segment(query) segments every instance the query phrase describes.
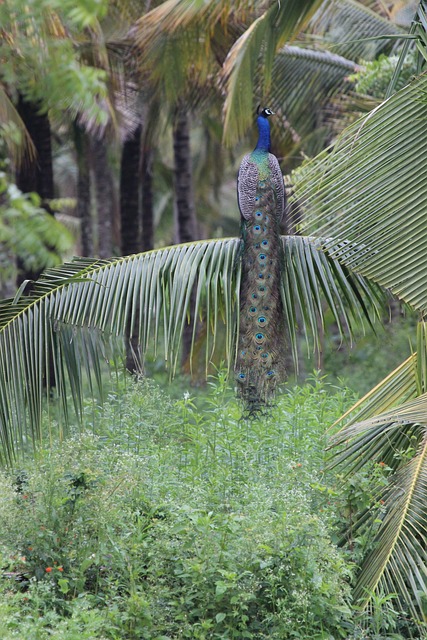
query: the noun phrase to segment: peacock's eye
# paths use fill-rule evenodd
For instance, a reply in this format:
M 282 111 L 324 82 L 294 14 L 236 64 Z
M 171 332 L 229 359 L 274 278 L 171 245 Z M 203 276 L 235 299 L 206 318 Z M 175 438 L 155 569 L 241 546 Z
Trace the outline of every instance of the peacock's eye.
M 262 218 L 262 212 L 260 211 L 256 211 L 255 216 L 258 218 Z
M 266 255 L 264 254 L 260 254 L 259 257 L 260 260 L 264 260 L 266 259 Z
M 266 373 L 267 377 L 269 377 L 270 378 L 274 376 L 275 375 L 275 371 L 274 370 L 270 370 Z
M 267 240 L 263 240 L 261 244 L 262 244 L 263 247 L 267 247 L 268 246 L 268 242 Z
M 264 316 L 260 316 L 257 321 L 260 326 L 261 324 L 261 326 L 265 325 L 267 321 L 265 317 Z

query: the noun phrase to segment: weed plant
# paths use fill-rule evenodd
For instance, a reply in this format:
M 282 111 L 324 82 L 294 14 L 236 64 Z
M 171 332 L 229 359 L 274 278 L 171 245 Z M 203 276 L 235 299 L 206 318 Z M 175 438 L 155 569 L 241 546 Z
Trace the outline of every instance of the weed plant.
M 248 422 L 240 420 L 240 410 L 220 372 L 200 410 L 188 392 L 179 401 L 171 401 L 159 387 L 146 380 L 127 382 L 124 389 L 111 394 L 103 407 L 86 406 L 85 430 L 48 450 L 39 450 L 35 460 L 23 462 L 20 469 L 0 475 L 0 558 L 3 577 L 0 581 L 0 638 L 33 640 L 187 639 L 328 639 L 357 637 L 350 593 L 352 565 L 332 541 L 334 523 L 339 520 L 333 485 L 324 474 L 325 429 L 354 401 L 349 391 L 330 386 L 316 376 L 307 384 L 284 393 L 270 415 Z

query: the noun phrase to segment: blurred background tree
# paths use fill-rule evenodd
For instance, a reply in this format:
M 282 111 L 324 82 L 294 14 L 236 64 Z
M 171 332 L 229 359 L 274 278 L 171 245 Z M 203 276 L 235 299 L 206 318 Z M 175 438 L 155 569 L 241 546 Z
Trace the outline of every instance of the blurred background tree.
M 241 155 L 253 141 L 253 111 L 257 103 L 272 104 L 278 115 L 274 129 L 274 149 L 285 175 L 329 145 L 346 125 L 381 99 L 403 42 L 397 37 L 406 31 L 418 3 L 341 0 L 309 0 L 290 4 L 284 12 L 275 1 L 240 0 L 232 5 L 224 0 L 202 3 L 174 0 L 163 2 L 108 0 L 93 3 L 38 0 L 29 8 L 23 0 L 6 0 L 0 8 L 3 38 L 0 43 L 3 159 L 9 182 L 14 182 L 23 193 L 37 193 L 40 207 L 66 224 L 76 237 L 72 253 L 88 256 L 128 255 L 157 247 L 209 237 L 238 236 L 239 226 L 235 192 L 235 178 Z M 313 357 L 301 347 L 299 355 L 301 375 L 315 366 L 340 374 L 344 361 L 351 361 L 351 349 L 341 341 L 332 319 L 327 328 L 329 346 L 322 342 Z M 33 259 L 33 267 L 14 246 L 18 282 L 35 278 L 49 262 Z M 303 213 L 296 201 L 289 206 L 283 232 L 294 233 Z M 417 71 L 414 54 L 405 60 L 405 79 Z M 192 326 L 187 327 L 183 360 L 187 360 Z M 393 320 L 401 316 L 401 305 L 394 305 Z M 70 254 L 71 245 L 61 247 L 63 257 Z M 45 249 L 52 254 L 59 251 L 48 242 Z M 366 391 L 367 382 L 357 387 Z

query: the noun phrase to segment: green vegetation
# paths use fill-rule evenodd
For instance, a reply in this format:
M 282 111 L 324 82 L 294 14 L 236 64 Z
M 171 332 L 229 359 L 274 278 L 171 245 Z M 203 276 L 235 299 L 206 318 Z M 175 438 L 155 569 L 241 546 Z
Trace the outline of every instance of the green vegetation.
M 427 0 L 268 0 L 135 2 L 127 0 L 4 0 L 0 4 L 0 281 L 0 639 L 56 640 L 287 638 L 369 640 L 427 637 L 427 348 L 426 121 Z M 236 343 L 241 273 L 235 181 L 239 156 L 251 148 L 252 117 L 259 102 L 275 110 L 272 140 L 288 192 L 280 286 L 289 353 L 302 378 L 318 364 L 321 372 L 294 389 L 290 384 L 269 414 L 246 422 L 221 370 L 208 392 L 201 385 L 191 398 L 184 374 L 172 388 L 164 376 L 162 387 L 116 372 L 117 386 L 109 384 L 107 369 L 119 369 L 126 354 L 128 368 L 159 374 L 158 344 L 170 371 L 189 372 L 204 385 L 206 372 L 222 361 L 232 370 Z M 62 206 L 74 239 L 55 216 Z M 62 266 L 73 240 L 78 257 Z M 96 396 L 101 387 L 110 391 L 103 405 Z
M 282 395 L 271 416 L 250 422 L 240 422 L 238 407 L 221 374 L 211 385 L 204 410 L 200 410 L 187 393 L 180 401 L 171 401 L 160 388 L 146 381 L 129 382 L 111 395 L 103 408 L 85 408 L 85 430 L 50 449 L 40 449 L 34 462 L 23 461 L 19 471 L 2 474 L 0 498 L 1 565 L 0 634 L 2 638 L 114 639 L 219 638 L 386 638 L 403 620 L 387 601 L 375 610 L 376 631 L 362 631 L 367 619 L 352 609 L 351 588 L 355 554 L 335 547 L 340 522 L 355 500 L 367 502 L 369 496 L 362 484 L 345 488 L 338 474 L 325 472 L 325 428 L 355 400 L 350 391 L 329 385 L 316 377 Z

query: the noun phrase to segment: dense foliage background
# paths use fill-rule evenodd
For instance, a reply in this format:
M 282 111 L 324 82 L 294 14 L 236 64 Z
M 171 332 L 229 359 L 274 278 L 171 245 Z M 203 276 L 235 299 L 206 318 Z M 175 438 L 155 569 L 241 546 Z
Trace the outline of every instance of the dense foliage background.
M 426 637 L 427 567 L 427 324 L 425 207 L 427 203 L 426 126 L 427 6 L 425 0 L 250 0 L 201 2 L 192 0 L 5 0 L 0 3 L 0 507 L 0 638 L 174 639 L 255 638 L 357 639 L 419 638 Z M 254 145 L 253 116 L 258 103 L 274 108 L 273 149 L 280 162 L 289 199 L 284 224 L 283 296 L 288 335 L 288 383 L 269 412 L 245 422 L 230 383 L 237 324 L 239 225 L 235 180 L 241 156 Z

